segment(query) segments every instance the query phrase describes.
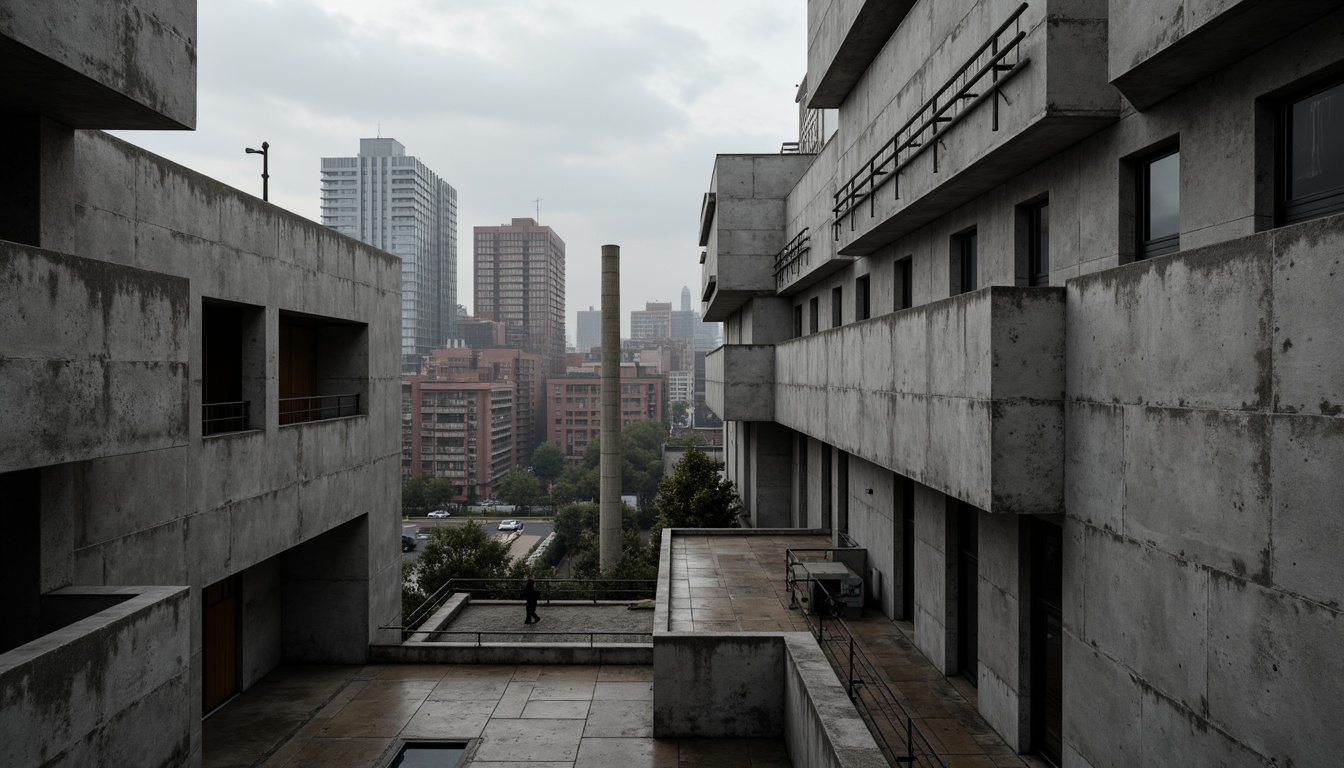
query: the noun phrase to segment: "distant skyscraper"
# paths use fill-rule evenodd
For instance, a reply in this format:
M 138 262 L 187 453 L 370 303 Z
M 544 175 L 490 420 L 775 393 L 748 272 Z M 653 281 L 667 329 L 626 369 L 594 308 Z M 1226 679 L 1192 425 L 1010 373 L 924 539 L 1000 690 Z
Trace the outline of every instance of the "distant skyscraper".
M 402 258 L 402 370 L 407 373 L 419 373 L 422 357 L 456 336 L 457 278 L 457 191 L 416 158 L 406 156 L 404 145 L 392 138 L 361 139 L 358 157 L 321 158 L 322 185 L 321 196 L 322 224 Z
M 684 312 L 688 312 L 692 310 L 691 303 L 691 295 L 689 286 L 683 286 L 681 294 L 680 310 Z
M 563 372 L 565 348 L 565 244 L 549 226 L 541 226 L 532 218 L 514 218 L 509 225 L 474 227 L 474 304 L 477 317 L 502 322 L 511 330 L 518 329 L 523 350 L 539 355 L 543 361 L 544 374 L 548 376 Z
M 663 303 L 649 302 L 644 310 L 631 310 L 630 315 L 630 339 L 659 338 L 671 338 L 671 328 L 672 306 L 670 302 Z
M 594 310 L 591 305 L 588 310 L 578 310 L 577 315 L 577 336 L 576 351 L 586 354 L 594 347 L 599 347 L 601 343 L 600 334 L 601 314 L 600 310 Z

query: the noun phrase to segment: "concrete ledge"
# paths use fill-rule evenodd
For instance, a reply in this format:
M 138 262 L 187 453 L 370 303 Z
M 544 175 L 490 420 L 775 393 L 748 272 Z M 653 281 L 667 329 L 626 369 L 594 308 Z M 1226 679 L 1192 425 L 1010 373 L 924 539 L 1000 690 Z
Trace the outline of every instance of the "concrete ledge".
M 498 643 L 480 646 L 465 643 L 418 642 L 401 645 L 370 645 L 370 663 L 409 663 L 578 665 L 652 665 L 654 660 L 653 647 L 647 644 L 622 643 L 614 644 L 574 644 Z
M 467 605 L 470 601 L 470 595 L 466 593 L 454 593 L 446 600 L 444 604 L 421 625 L 421 631 L 415 632 L 405 642 L 412 643 L 430 642 L 430 633 L 440 631 L 455 618 Z
M 88 603 L 123 598 L 119 603 L 0 655 L 0 766 L 66 765 L 178 765 L 188 762 L 193 727 L 192 706 L 199 694 L 191 683 L 191 625 L 190 590 L 186 587 L 70 587 L 50 593 L 52 597 Z M 133 741 L 119 736 L 127 732 L 139 734 Z

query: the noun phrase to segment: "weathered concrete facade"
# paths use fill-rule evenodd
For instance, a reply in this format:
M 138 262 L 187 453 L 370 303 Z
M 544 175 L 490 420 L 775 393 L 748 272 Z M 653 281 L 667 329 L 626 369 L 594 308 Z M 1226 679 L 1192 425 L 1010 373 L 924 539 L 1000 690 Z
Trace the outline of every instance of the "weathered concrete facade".
M 726 346 L 712 355 L 707 400 L 725 419 L 725 461 L 755 525 L 822 528 L 869 551 L 868 594 L 887 616 L 911 618 L 918 647 L 946 673 L 970 677 L 984 718 L 1014 747 L 1068 766 L 1330 764 L 1344 747 L 1344 736 L 1320 724 L 1344 719 L 1342 624 L 1344 576 L 1332 547 L 1342 536 L 1339 467 L 1344 460 L 1344 323 L 1334 310 L 1343 296 L 1344 213 L 1328 201 L 1292 214 L 1293 153 L 1292 110 L 1342 83 L 1344 14 L 1337 3 L 1201 2 L 944 2 L 882 3 L 809 0 L 809 106 L 839 109 L 840 129 L 816 155 L 720 155 L 702 218 L 705 315 L 724 317 Z M 723 182 L 749 162 L 754 178 L 796 178 L 779 211 L 761 208 L 754 224 L 728 218 Z M 743 231 L 777 244 L 773 291 L 715 244 Z M 1172 195 L 1155 204 L 1150 159 L 1176 153 Z M 1162 204 L 1173 213 L 1172 248 L 1154 254 L 1146 226 Z M 1315 153 L 1344 152 L 1344 133 L 1315 123 Z M 784 498 L 754 483 L 763 468 L 784 468 Z
M 40 4 L 0 12 L 0 128 L 17 169 L 0 200 L 0 414 L 0 505 L 11 530 L 0 557 L 6 615 L 0 658 L 0 763 L 7 765 L 200 765 L 202 710 L 249 686 L 282 661 L 359 663 L 399 609 L 398 440 L 399 265 L 398 260 L 93 129 L 119 127 L 190 127 L 194 120 L 195 2 L 107 2 L 83 7 L 88 17 L 46 19 Z

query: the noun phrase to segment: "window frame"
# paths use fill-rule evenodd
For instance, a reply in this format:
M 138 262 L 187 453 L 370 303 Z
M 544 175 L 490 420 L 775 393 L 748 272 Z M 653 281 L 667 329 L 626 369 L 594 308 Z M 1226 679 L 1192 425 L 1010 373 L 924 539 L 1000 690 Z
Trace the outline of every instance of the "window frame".
M 973 227 L 955 236 L 955 247 L 954 251 L 957 261 L 957 270 L 956 295 L 972 292 L 978 288 L 978 229 Z
M 913 307 L 912 274 L 912 257 L 907 256 L 894 262 L 893 311 L 899 311 Z
M 813 296 L 809 302 L 810 310 L 809 333 L 814 334 L 819 332 L 819 297 Z
M 1135 257 L 1136 261 L 1169 255 L 1180 251 L 1180 143 L 1170 143 L 1136 161 L 1136 176 Z M 1176 203 L 1177 229 L 1176 234 L 1150 239 L 1146 236 L 1150 228 L 1151 169 L 1154 164 L 1175 155 L 1177 166 L 1177 199 Z
M 1049 254 L 1049 199 L 1047 198 L 1027 206 L 1027 269 L 1029 286 L 1048 286 L 1050 265 Z M 1045 236 L 1042 242 L 1041 214 L 1045 211 Z
M 1344 212 L 1344 182 L 1332 189 L 1295 199 L 1290 199 L 1293 149 L 1293 108 L 1298 104 L 1344 85 L 1344 77 L 1337 76 L 1325 82 L 1317 81 L 1314 85 L 1296 91 L 1276 105 L 1276 120 L 1275 221 L 1277 226 L 1299 223 Z M 1344 153 L 1344 137 L 1341 137 L 1339 150 Z
M 831 328 L 840 328 L 843 324 L 843 290 L 842 286 L 835 286 L 831 292 Z
M 855 278 L 855 317 L 856 321 L 865 320 L 871 318 L 871 296 L 870 292 L 871 288 L 869 275 L 863 275 Z
M 802 336 L 804 323 L 803 319 L 804 311 L 802 304 L 795 304 L 793 313 L 794 335 L 795 338 Z

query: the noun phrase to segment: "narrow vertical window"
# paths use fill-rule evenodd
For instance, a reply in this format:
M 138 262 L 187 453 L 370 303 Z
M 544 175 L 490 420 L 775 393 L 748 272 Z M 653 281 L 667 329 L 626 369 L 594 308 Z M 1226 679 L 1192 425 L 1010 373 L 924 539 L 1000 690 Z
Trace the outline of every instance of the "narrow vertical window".
M 1290 224 L 1344 211 L 1344 83 L 1336 83 L 1328 87 L 1292 101 L 1285 105 L 1282 117 L 1281 141 L 1283 154 L 1280 182 L 1279 224 Z
M 977 286 L 978 258 L 978 238 L 976 230 L 973 229 L 956 237 L 954 243 L 954 253 L 956 272 L 953 283 L 956 294 L 964 293 L 976 290 Z
M 819 328 L 819 298 L 813 296 L 809 303 L 810 309 L 809 332 L 814 333 L 818 332 Z
M 871 317 L 870 296 L 870 277 L 865 275 L 857 278 L 855 282 L 856 320 L 864 320 Z
M 894 310 L 899 311 L 913 306 L 912 295 L 912 259 L 908 257 L 895 262 L 894 292 Z
M 1050 267 L 1049 246 L 1050 225 L 1049 220 L 1049 204 L 1047 200 L 1030 207 L 1028 211 L 1028 256 L 1029 286 L 1042 286 L 1049 285 L 1049 271 Z
M 1143 259 L 1165 255 L 1179 251 L 1179 218 L 1180 188 L 1179 149 L 1172 147 L 1141 162 L 1138 169 L 1138 245 L 1136 258 Z
M 794 306 L 793 316 L 794 330 L 794 338 L 803 336 L 803 308 L 801 304 Z
M 831 301 L 831 312 L 832 318 L 831 327 L 836 328 L 842 325 L 842 287 L 836 287 L 832 290 Z

